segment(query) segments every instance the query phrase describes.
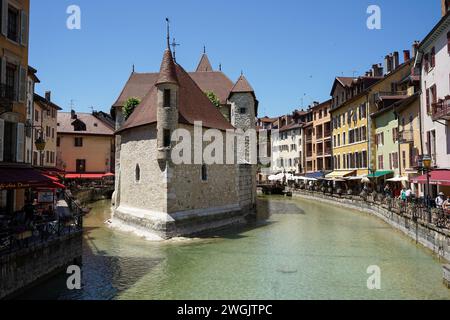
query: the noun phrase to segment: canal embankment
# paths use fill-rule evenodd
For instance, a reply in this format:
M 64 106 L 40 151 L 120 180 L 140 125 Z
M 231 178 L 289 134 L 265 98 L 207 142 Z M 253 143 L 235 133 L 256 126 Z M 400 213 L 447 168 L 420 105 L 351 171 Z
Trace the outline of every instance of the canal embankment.
M 423 219 L 417 218 L 417 216 L 409 216 L 401 213 L 400 210 L 395 210 L 387 204 L 375 201 L 368 198 L 364 199 L 361 197 L 333 195 L 303 190 L 296 190 L 292 192 L 293 196 L 309 200 L 320 201 L 334 206 L 338 206 L 367 213 L 376 216 L 404 234 L 414 241 L 432 251 L 434 255 L 445 263 L 443 270 L 444 283 L 450 288 L 450 251 L 450 231 L 446 229 L 437 227 L 435 224 L 429 223 Z
M 65 199 L 59 200 L 56 208 L 57 220 L 37 221 L 31 226 L 14 229 L 8 234 L 2 235 L 1 243 L 5 244 L 0 251 L 0 299 L 11 298 L 64 270 L 67 266 L 81 263 L 82 255 L 83 216 L 85 211 L 73 198 L 69 198 L 66 193 Z

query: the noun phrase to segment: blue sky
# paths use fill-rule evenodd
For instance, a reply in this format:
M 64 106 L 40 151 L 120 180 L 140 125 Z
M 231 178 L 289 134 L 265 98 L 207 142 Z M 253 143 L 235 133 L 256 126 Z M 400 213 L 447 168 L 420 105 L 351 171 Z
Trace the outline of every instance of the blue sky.
M 128 78 L 134 63 L 138 72 L 158 72 L 165 44 L 165 16 L 171 17 L 173 35 L 181 45 L 177 50 L 177 61 L 187 70 L 195 69 L 205 44 L 210 60 L 216 69 L 221 62 L 224 71 L 233 81 L 238 78 L 242 69 L 253 86 L 260 101 L 260 116 L 285 114 L 312 102 L 328 100 L 333 78 L 338 75 L 364 74 L 373 63 L 381 63 L 387 53 L 411 48 L 413 40 L 422 40 L 440 18 L 440 0 L 344 0 L 303 1 L 297 0 L 260 1 L 254 0 L 134 0 L 122 1 L 100 0 L 31 0 L 30 51 L 29 64 L 37 69 L 41 81 L 36 90 L 39 94 L 51 89 L 54 101 L 67 111 L 73 98 L 77 111 L 89 112 L 91 107 L 97 110 L 109 111 Z M 382 15 L 382 30 L 370 30 L 366 27 L 367 7 L 372 4 L 380 6 Z M 67 7 L 72 4 L 79 5 L 82 15 L 81 31 L 66 29 Z

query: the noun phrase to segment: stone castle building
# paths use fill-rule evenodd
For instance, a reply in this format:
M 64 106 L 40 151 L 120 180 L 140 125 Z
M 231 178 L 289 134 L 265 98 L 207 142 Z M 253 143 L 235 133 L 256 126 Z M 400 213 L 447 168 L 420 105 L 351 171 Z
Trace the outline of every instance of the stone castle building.
M 205 52 L 196 71 L 188 73 L 175 61 L 169 46 L 164 53 L 160 72 L 140 74 L 133 72 L 113 108 L 112 113 L 116 119 L 116 188 L 113 200 L 113 225 L 147 236 L 156 236 L 165 239 L 181 236 L 190 236 L 209 230 L 244 222 L 247 215 L 254 213 L 256 201 L 256 166 L 240 161 L 230 164 L 216 164 L 194 161 L 195 154 L 194 149 L 198 144 L 194 137 L 194 131 L 198 130 L 195 124 L 202 122 L 201 134 L 210 129 L 217 129 L 222 136 L 225 145 L 227 130 L 242 129 L 254 129 L 258 103 L 253 89 L 242 74 L 234 85 L 222 71 L 214 71 Z M 192 138 L 190 159 L 192 163 L 174 164 L 172 155 L 176 144 L 170 139 L 175 129 L 183 129 L 191 134 Z M 139 98 L 141 102 L 129 118 L 125 121 L 123 113 L 125 102 L 132 97 Z M 217 107 L 207 98 L 206 92 L 213 92 L 220 102 Z M 202 152 L 207 146 L 207 142 L 200 143 Z M 234 146 L 234 157 L 240 158 Z

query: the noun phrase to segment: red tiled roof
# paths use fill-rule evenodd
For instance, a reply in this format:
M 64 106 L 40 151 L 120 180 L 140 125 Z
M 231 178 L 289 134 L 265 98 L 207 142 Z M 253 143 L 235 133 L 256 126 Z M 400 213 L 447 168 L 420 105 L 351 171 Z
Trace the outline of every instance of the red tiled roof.
M 212 71 L 208 72 L 194 72 L 188 73 L 191 77 L 204 92 L 213 91 L 220 100 L 222 104 L 225 104 L 228 98 L 230 92 L 233 87 L 233 82 L 223 73 L 219 71 Z M 122 107 L 129 98 L 134 97 L 142 100 L 156 82 L 159 76 L 159 73 L 133 73 L 128 80 L 119 97 L 112 107 Z
M 233 87 L 233 82 L 223 73 L 219 71 L 213 71 L 211 72 L 199 72 L 189 73 L 190 77 L 193 79 L 203 92 L 212 91 L 219 99 L 222 104 L 226 104 L 230 92 Z
M 266 116 L 267 117 L 261 118 L 258 120 L 262 122 L 265 123 L 272 123 L 278 120 L 278 118 L 270 118 Z
M 217 107 L 215 107 L 196 83 L 186 71 L 179 64 L 174 64 L 175 68 L 175 73 L 178 80 L 179 90 L 179 98 L 178 102 L 179 114 L 179 123 L 194 124 L 195 121 L 202 121 L 204 127 L 218 129 L 222 130 L 233 129 L 233 127 L 223 116 Z M 157 88 L 154 84 L 148 93 L 144 98 L 140 104 L 118 132 L 145 125 L 156 123 L 157 119 Z
M 208 56 L 204 53 L 205 54 L 202 54 L 199 64 L 196 70 L 196 72 L 209 72 L 214 71 L 209 60 Z
M 173 84 L 178 84 L 178 81 L 175 69 L 175 63 L 174 63 L 171 51 L 167 48 L 164 53 L 159 75 L 158 79 L 156 83 L 157 85 L 162 84 L 170 83 Z
M 140 99 L 142 99 L 153 85 L 155 84 L 159 76 L 159 73 L 132 73 L 129 78 L 120 95 L 116 102 L 113 105 L 113 107 L 119 107 L 124 106 L 128 98 L 134 97 Z
M 254 93 L 254 91 L 253 89 L 247 80 L 244 75 L 241 75 L 231 90 L 231 93 Z
M 344 87 L 348 87 L 351 86 L 351 85 L 355 79 L 356 78 L 350 77 L 336 77 L 336 78 Z
M 43 97 L 38 94 L 34 93 L 34 101 L 38 103 L 43 107 L 47 109 L 49 108 L 47 107 L 51 107 L 57 110 L 63 110 L 59 106 Z
M 57 132 L 60 134 L 92 135 L 114 135 L 114 130 L 103 122 L 91 114 L 87 113 L 77 113 L 77 119 L 72 119 L 71 113 L 58 112 L 58 125 Z M 86 126 L 86 131 L 75 131 L 73 124 L 76 120 L 83 122 Z
M 301 128 L 305 125 L 301 124 L 300 124 L 293 122 L 295 123 L 291 123 L 279 129 L 279 132 L 281 132 L 297 129 Z

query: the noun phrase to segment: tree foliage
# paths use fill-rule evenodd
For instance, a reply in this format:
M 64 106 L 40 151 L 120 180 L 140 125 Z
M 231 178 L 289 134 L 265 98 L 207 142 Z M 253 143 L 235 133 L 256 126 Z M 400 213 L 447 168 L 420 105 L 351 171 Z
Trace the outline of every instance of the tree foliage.
M 209 99 L 216 107 L 220 107 L 220 100 L 215 93 L 211 91 L 208 91 L 205 93 L 206 95 Z
M 129 118 L 134 111 L 136 107 L 137 106 L 141 103 L 140 99 L 132 97 L 133 98 L 129 98 L 126 102 L 123 111 L 125 119 L 126 120 Z

